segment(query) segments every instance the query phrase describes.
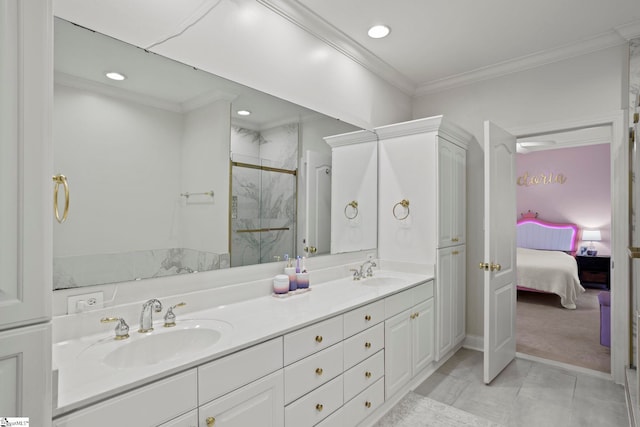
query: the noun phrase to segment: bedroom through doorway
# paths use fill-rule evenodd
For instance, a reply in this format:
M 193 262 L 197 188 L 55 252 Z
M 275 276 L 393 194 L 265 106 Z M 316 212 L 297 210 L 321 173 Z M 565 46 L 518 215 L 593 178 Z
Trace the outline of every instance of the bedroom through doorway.
M 536 241 L 525 246 L 543 256 L 557 255 L 563 263 L 569 262 L 566 278 L 554 269 L 556 260 L 536 260 L 532 263 L 538 270 L 533 275 L 535 280 L 526 282 L 525 257 L 521 254 L 522 274 L 519 267 L 519 277 L 516 310 L 517 315 L 516 330 L 517 344 L 516 351 L 522 355 L 549 360 L 609 374 L 611 369 L 609 300 L 611 289 L 610 283 L 611 229 L 611 153 L 612 127 L 603 125 L 518 139 L 517 172 L 517 213 L 519 221 L 530 217 L 553 228 L 563 224 L 570 224 L 576 227 L 575 241 L 569 247 L 553 248 L 544 239 L 555 239 L 543 231 L 532 238 Z

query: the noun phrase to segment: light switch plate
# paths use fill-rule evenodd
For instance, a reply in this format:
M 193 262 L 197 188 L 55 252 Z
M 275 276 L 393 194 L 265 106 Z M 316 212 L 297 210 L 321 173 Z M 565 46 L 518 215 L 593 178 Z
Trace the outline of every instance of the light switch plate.
M 103 291 L 95 292 L 78 295 L 69 296 L 67 300 L 67 314 L 71 314 L 94 310 L 99 309 L 104 307 Z

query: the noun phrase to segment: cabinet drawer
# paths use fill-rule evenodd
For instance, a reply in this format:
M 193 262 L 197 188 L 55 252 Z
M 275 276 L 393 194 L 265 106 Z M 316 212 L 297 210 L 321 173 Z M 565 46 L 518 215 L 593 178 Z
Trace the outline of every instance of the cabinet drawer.
M 344 341 L 344 369 L 346 370 L 354 366 L 361 361 L 371 356 L 384 347 L 384 323 L 379 324 L 356 335 Z
M 381 378 L 375 383 L 360 394 L 344 405 L 342 412 L 344 423 L 344 425 L 351 426 L 355 426 L 371 414 L 384 403 L 384 378 Z
M 343 376 L 338 377 L 303 397 L 292 403 L 285 408 L 285 425 L 288 427 L 302 427 L 315 425 L 342 406 L 343 400 Z
M 198 412 L 195 408 L 193 411 L 188 412 L 188 413 L 174 419 L 163 424 L 158 427 L 194 427 L 198 426 Z
M 199 426 L 204 427 L 209 425 L 235 427 L 255 426 L 274 427 L 281 427 L 284 423 L 283 376 L 282 369 L 251 383 L 233 392 L 227 394 L 199 408 Z
M 385 298 L 385 316 L 387 319 L 431 297 L 434 295 L 433 286 L 433 280 L 430 281 L 389 297 Z
M 282 344 L 282 338 L 276 338 L 209 363 L 198 368 L 198 400 L 201 405 L 275 371 L 283 367 Z
M 371 357 L 365 360 L 344 373 L 344 400 L 348 401 L 368 387 L 384 376 L 384 350 L 381 350 Z
M 285 381 L 285 403 L 289 403 L 306 393 L 318 387 L 339 375 L 343 372 L 343 343 L 339 343 L 333 346 L 305 358 L 293 364 L 288 366 L 284 369 Z
M 330 319 L 317 323 L 295 332 L 290 333 L 284 336 L 284 364 L 287 365 L 292 363 L 318 351 L 327 348 L 343 339 L 343 320 L 342 316 L 337 316 Z
M 53 421 L 53 427 L 110 427 L 119 425 L 144 426 L 157 426 L 197 407 L 197 377 L 196 368 L 185 372 L 123 394 Z
M 385 314 L 384 300 L 381 300 L 344 314 L 344 338 L 349 337 L 370 327 L 384 320 Z

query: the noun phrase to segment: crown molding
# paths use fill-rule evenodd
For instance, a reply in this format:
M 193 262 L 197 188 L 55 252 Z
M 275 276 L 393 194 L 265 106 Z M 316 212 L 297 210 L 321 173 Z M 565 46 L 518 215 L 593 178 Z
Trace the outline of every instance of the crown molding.
M 377 137 L 376 133 L 366 130 L 361 130 L 338 135 L 329 136 L 323 138 L 328 145 L 332 148 L 340 147 L 350 145 L 354 145 L 362 143 L 373 142 L 377 142 Z
M 400 123 L 383 126 L 375 128 L 374 131 L 381 139 L 386 139 L 437 131 L 438 135 L 463 148 L 467 149 L 469 144 L 473 137 L 470 133 L 443 116 L 438 116 L 428 117 Z
M 484 67 L 471 71 L 425 83 L 416 90 L 415 96 L 420 96 L 445 90 L 526 70 L 570 58 L 590 53 L 625 43 L 617 31 L 611 31 L 596 36 L 555 48 L 520 57 L 515 59 Z
M 640 20 L 638 20 L 615 28 L 616 32 L 622 37 L 628 41 L 636 38 L 640 38 Z
M 255 0 L 259 3 L 283 17 L 362 66 L 408 95 L 413 97 L 417 85 L 404 75 L 364 47 L 312 11 L 295 0 Z

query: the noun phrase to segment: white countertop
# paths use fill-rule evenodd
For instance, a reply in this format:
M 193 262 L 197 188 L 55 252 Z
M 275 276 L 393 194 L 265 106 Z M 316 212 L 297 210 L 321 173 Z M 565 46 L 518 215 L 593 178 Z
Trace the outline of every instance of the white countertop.
M 267 340 L 391 295 L 432 279 L 434 275 L 384 271 L 376 271 L 375 277 L 395 277 L 403 280 L 385 284 L 369 285 L 366 279 L 356 281 L 346 278 L 313 285 L 308 292 L 283 298 L 267 296 L 182 315 L 176 310 L 178 327 L 189 319 L 215 319 L 224 325 L 220 341 L 204 350 L 190 353 L 154 364 L 118 369 L 106 365 L 95 355 L 104 348 L 104 353 L 142 338 L 132 324 L 129 339 L 122 341 L 113 340 L 114 333 L 111 329 L 107 332 L 57 343 L 53 347 L 54 366 L 58 371 L 58 404 L 53 416 L 58 416 L 94 403 L 114 395 L 191 368 Z M 154 326 L 158 332 L 162 329 L 162 315 L 156 315 Z

